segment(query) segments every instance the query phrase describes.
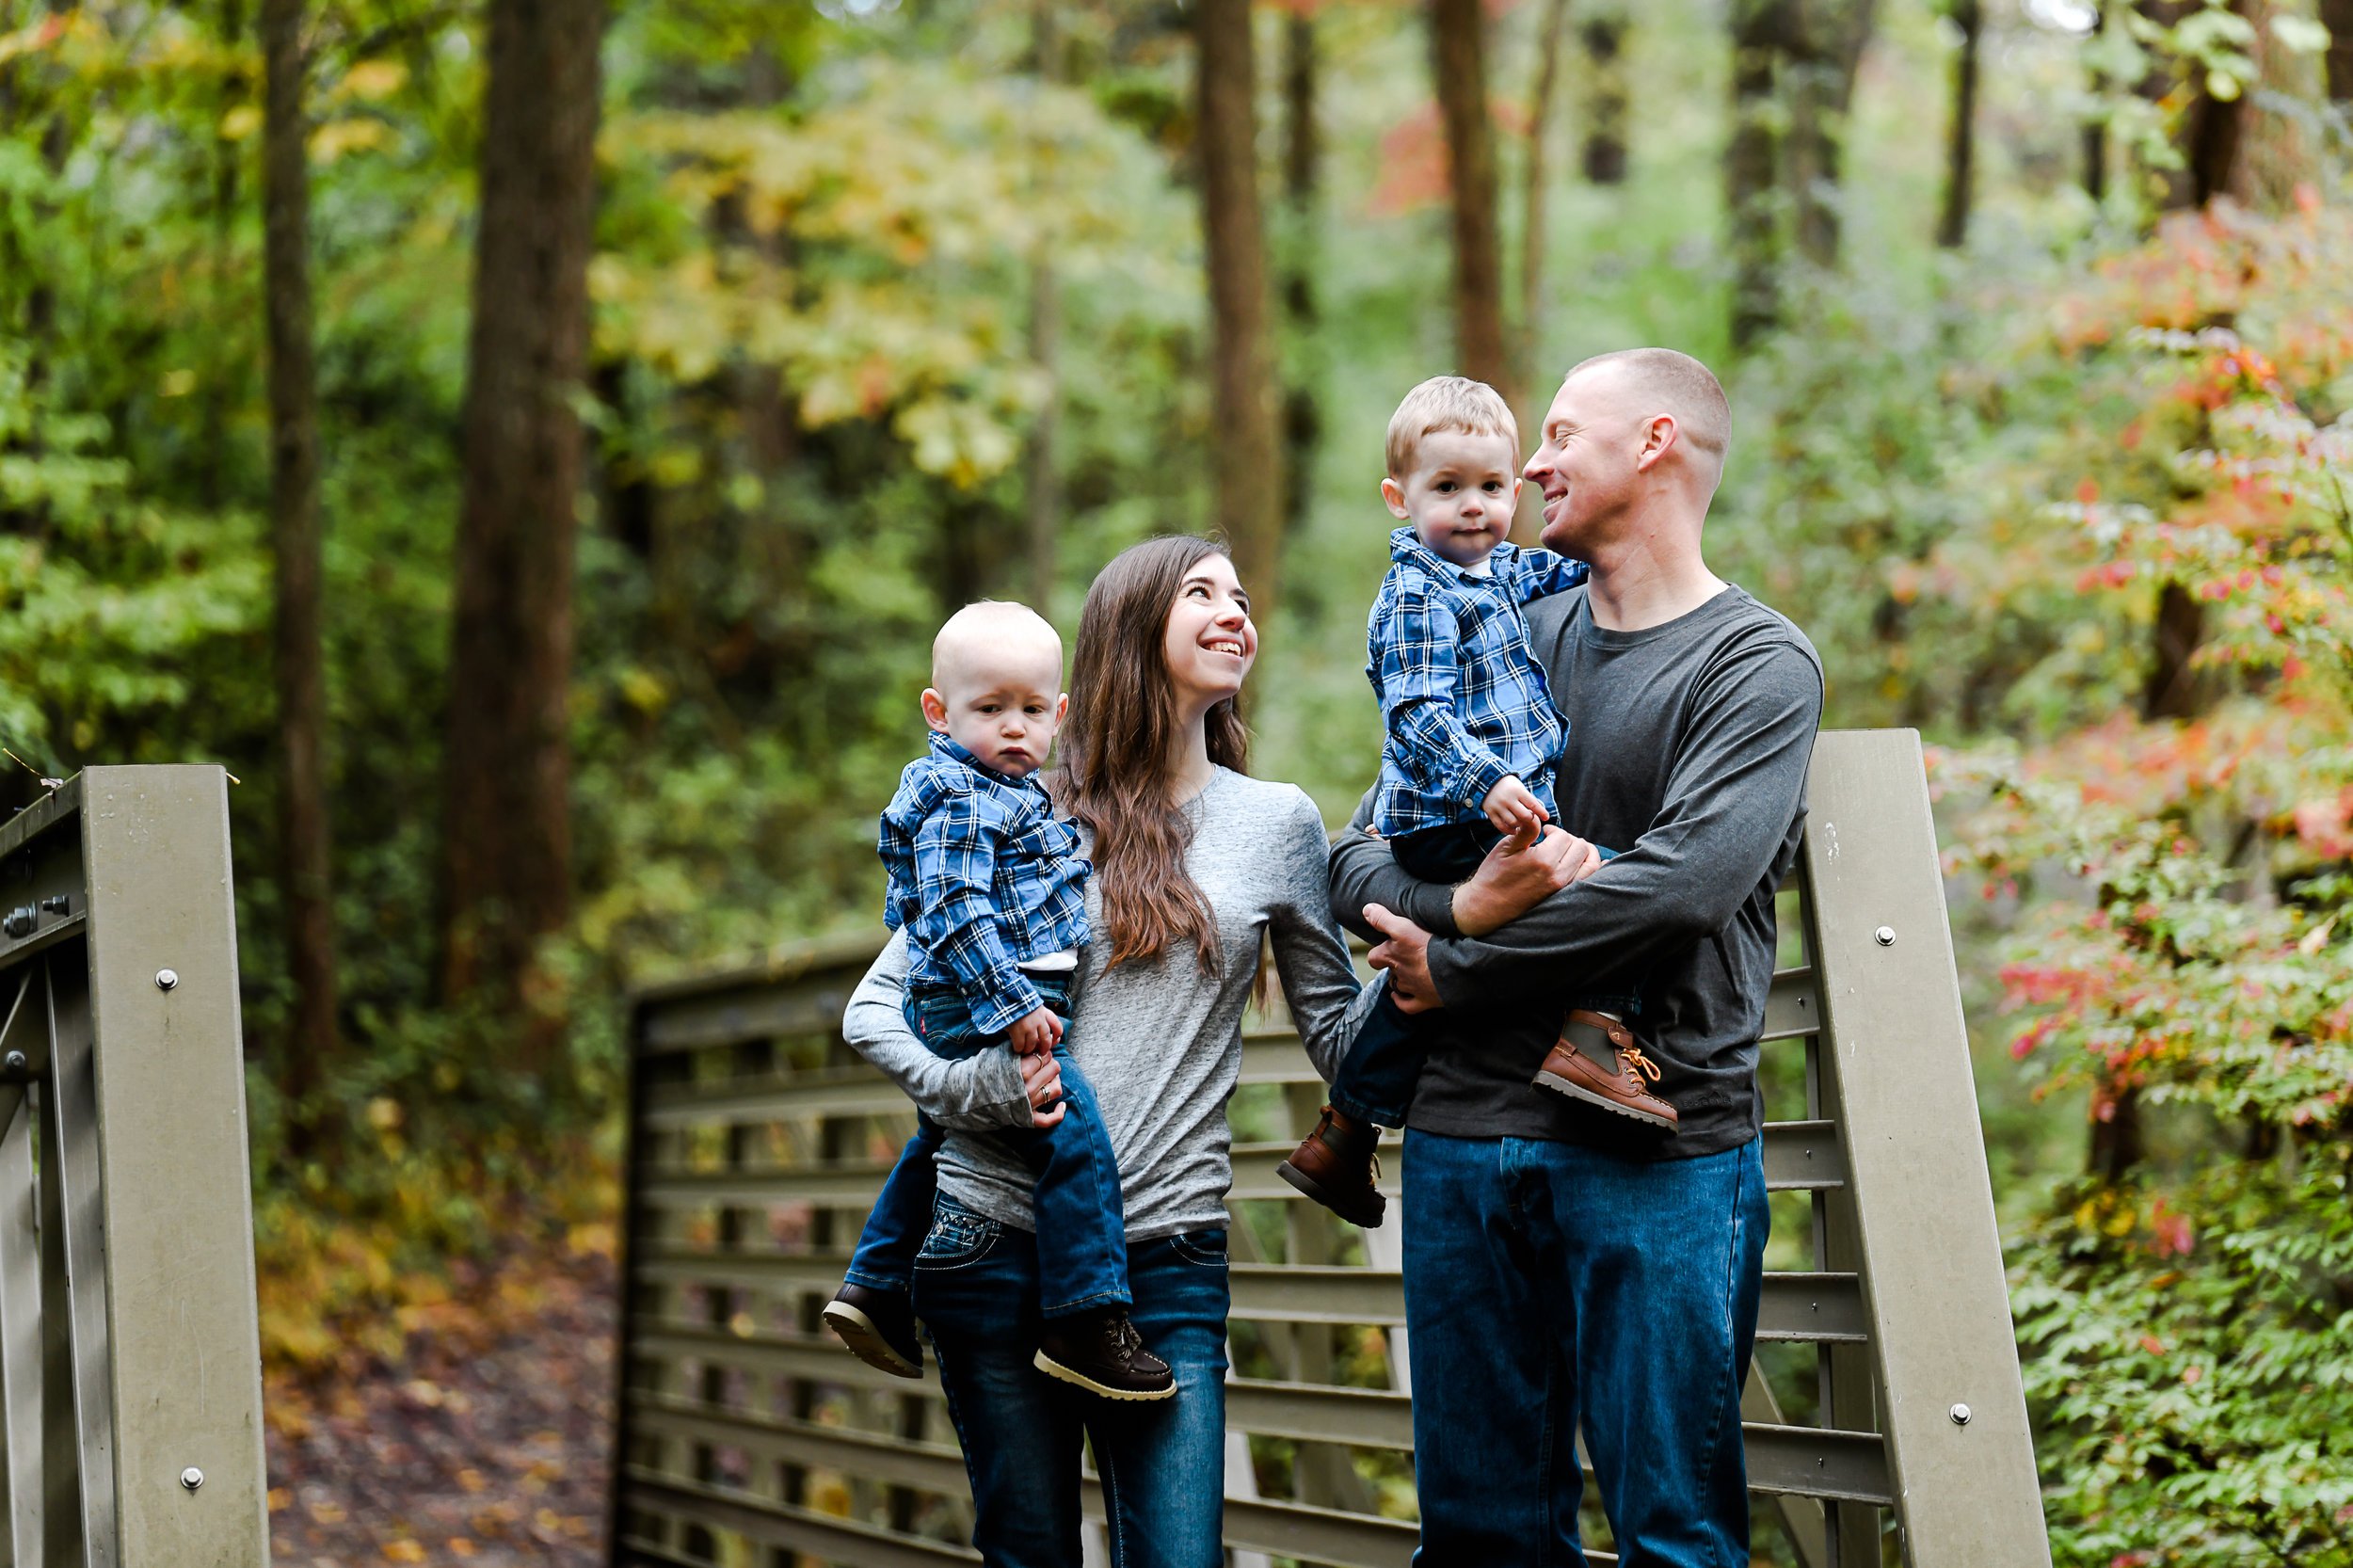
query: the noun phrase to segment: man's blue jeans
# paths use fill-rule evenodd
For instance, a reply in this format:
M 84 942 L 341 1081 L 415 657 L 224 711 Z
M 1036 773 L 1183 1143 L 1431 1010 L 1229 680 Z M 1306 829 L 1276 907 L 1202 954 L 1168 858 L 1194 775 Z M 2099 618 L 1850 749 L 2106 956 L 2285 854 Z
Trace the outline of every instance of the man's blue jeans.
M 1583 1486 L 1573 1441 L 1581 1426 L 1623 1568 L 1748 1568 L 1749 1523 L 1739 1400 L 1756 1328 L 1763 1252 L 1769 1225 L 1759 1143 L 1699 1158 L 1636 1163 L 1568 1143 L 1513 1138 L 1467 1140 L 1411 1130 L 1405 1144 L 1403 1267 L 1415 1398 L 1416 1475 L 1422 1513 L 1417 1568 L 1584 1565 L 1576 1519 Z
M 1068 1029 L 1053 1052 L 1060 1066 L 1064 1117 L 1053 1129 L 1017 1128 L 994 1133 L 1021 1154 L 1037 1176 L 1033 1205 L 1040 1237 L 1047 1318 L 1130 1304 L 1130 1295 L 1118 1170 L 1090 1087 L 1068 1051 Z M 871 1288 L 906 1291 L 918 1244 L 931 1223 L 936 1188 L 936 1155 L 943 1134 L 928 1118 L 919 1113 L 917 1133 L 904 1146 L 873 1206 L 845 1274 L 849 1282 Z M 906 1008 L 910 1025 L 935 1053 L 952 1060 L 970 1056 L 1002 1036 L 983 1036 L 971 1028 L 968 1007 L 958 994 L 926 991 L 911 995 Z M 1057 1016 L 1068 1019 L 1068 979 L 1059 975 L 1032 973 L 1030 977 Z
M 1210 1229 L 1137 1241 L 1129 1249 L 1133 1321 L 1147 1345 L 1173 1367 L 1177 1392 L 1169 1401 L 1106 1401 L 1038 1371 L 1032 1361 L 1041 1324 L 1037 1237 L 980 1215 L 942 1194 L 913 1268 L 913 1307 L 931 1336 L 947 1404 L 964 1450 L 975 1508 L 973 1544 L 990 1568 L 1080 1568 L 1080 1437 L 1090 1437 L 1106 1500 L 1112 1568 L 1222 1568 L 1225 1337 L 1228 1299 L 1226 1233 Z

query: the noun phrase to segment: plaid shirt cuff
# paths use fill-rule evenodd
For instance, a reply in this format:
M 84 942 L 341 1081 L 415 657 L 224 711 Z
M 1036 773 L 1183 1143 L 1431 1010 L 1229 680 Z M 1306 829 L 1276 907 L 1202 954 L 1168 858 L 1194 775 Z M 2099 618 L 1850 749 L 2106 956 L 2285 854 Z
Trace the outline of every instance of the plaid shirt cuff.
M 1484 799 L 1511 772 L 1504 762 L 1491 752 L 1482 752 L 1464 759 L 1461 773 L 1461 786 L 1452 798 L 1466 805 L 1475 812 L 1483 811 Z
M 1043 1004 L 1043 999 L 1018 969 L 1014 969 L 1012 984 L 992 990 L 984 995 L 967 995 L 973 1028 L 984 1036 L 1004 1033 L 1013 1023 Z

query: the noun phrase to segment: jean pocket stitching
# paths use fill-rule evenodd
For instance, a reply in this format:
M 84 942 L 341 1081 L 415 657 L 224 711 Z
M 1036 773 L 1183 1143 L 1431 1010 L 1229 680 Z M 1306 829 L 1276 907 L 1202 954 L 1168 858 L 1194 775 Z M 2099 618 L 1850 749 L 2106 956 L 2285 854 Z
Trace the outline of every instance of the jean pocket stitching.
M 1222 1233 L 1218 1233 L 1219 1240 L 1215 1245 L 1204 1244 L 1180 1234 L 1170 1238 L 1172 1249 L 1186 1261 L 1201 1266 L 1222 1268 L 1227 1267 L 1230 1260 L 1230 1249 Z
M 958 1268 L 979 1260 L 993 1249 L 1000 1228 L 995 1221 L 973 1219 L 936 1220 L 919 1247 L 914 1267 L 939 1270 Z

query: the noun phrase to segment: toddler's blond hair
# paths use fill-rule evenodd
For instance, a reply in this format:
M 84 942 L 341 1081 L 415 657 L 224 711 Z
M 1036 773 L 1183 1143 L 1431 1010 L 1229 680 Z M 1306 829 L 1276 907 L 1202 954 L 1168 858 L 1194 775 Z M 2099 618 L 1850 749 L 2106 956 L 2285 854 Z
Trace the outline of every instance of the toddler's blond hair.
M 1504 399 L 1490 385 L 1462 376 L 1441 376 L 1423 381 L 1409 392 L 1393 414 L 1387 429 L 1385 456 L 1388 477 L 1402 482 L 1413 471 L 1422 439 L 1429 435 L 1456 432 L 1481 435 L 1500 435 L 1508 440 L 1516 455 L 1518 439 L 1515 420 Z

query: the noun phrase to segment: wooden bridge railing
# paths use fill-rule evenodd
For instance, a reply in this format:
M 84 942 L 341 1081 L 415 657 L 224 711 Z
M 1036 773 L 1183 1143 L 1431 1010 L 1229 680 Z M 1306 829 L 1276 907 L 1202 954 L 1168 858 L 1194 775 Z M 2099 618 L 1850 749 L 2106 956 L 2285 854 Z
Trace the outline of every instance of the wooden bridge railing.
M 0 1568 L 261 1568 L 268 1562 L 255 1272 L 225 774 L 216 766 L 89 768 L 0 827 Z
M 2045 1568 L 2048 1559 L 1918 744 L 1912 731 L 1826 733 L 1815 753 L 1806 851 L 1781 903 L 1789 966 L 1773 982 L 1762 1046 L 1769 1114 L 1763 1154 L 1779 1231 L 1760 1306 L 1760 1362 L 1778 1357 L 1791 1415 L 1753 1368 L 1743 1400 L 1750 1480 L 1806 1568 L 1903 1562 L 1916 1568 Z M 912 1114 L 902 1096 L 840 1042 L 840 1013 L 879 941 L 866 936 L 794 949 L 760 967 L 649 989 L 637 1000 L 613 1561 L 672 1568 L 814 1560 L 889 1567 L 968 1562 L 969 1492 L 933 1374 L 919 1385 L 867 1369 L 821 1331 L 817 1318 Z M 1298 1197 L 1273 1168 L 1313 1121 L 1322 1087 L 1295 1039 L 1271 1019 L 1247 1035 L 1236 1118 L 1232 1292 L 1237 1372 L 1229 1378 L 1225 1536 L 1238 1568 L 1276 1557 L 1364 1568 L 1401 1568 L 1410 1560 L 1410 1378 L 1396 1226 L 1358 1233 Z M 1288 1461 L 1289 1496 L 1261 1496 L 1257 1478 Z M 1390 1144 L 1385 1185 L 1395 1192 L 1403 1162 Z

